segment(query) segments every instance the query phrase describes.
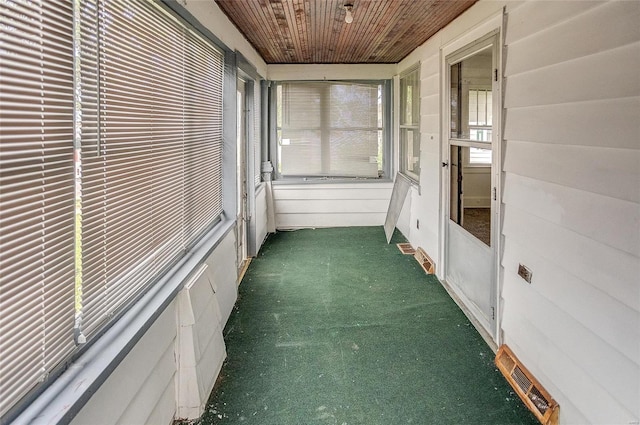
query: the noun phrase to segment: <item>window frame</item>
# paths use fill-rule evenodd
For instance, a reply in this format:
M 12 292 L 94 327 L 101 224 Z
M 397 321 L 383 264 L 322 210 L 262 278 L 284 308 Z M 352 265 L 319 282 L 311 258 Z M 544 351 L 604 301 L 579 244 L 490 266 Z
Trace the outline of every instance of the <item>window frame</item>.
M 470 86 L 468 92 L 468 99 L 471 104 L 471 92 L 476 92 L 476 100 L 478 95 L 481 91 L 485 93 L 485 124 L 472 124 L 471 118 L 470 116 L 468 126 L 470 133 L 469 140 L 477 143 L 486 144 L 486 146 L 480 147 L 480 145 L 476 146 L 470 146 L 468 153 L 464 155 L 464 162 L 465 166 L 470 167 L 490 168 L 492 164 L 492 153 L 491 145 L 492 141 L 493 123 L 492 117 L 493 107 L 492 96 L 488 96 L 488 94 L 492 94 L 492 91 L 486 87 L 480 86 Z M 473 157 L 473 149 L 489 150 L 489 161 L 477 162 L 472 161 Z M 490 135 L 488 140 L 478 140 L 471 137 L 471 130 L 488 130 Z M 470 105 L 468 110 L 471 110 Z
M 79 102 L 83 114 L 96 117 L 94 122 L 88 121 L 83 128 L 97 127 L 100 136 L 82 142 L 82 213 L 82 248 L 80 315 L 79 331 L 89 336 L 118 317 L 120 312 L 135 302 L 185 253 L 189 251 L 206 230 L 217 223 L 222 212 L 222 102 L 224 54 L 198 33 L 158 4 L 142 3 L 115 5 L 107 0 L 86 0 L 86 7 L 95 5 L 97 14 L 110 16 L 109 24 L 114 26 L 114 42 L 110 44 L 109 28 L 101 29 L 102 19 L 95 24 L 88 15 L 79 25 L 86 24 L 88 34 L 100 33 L 95 64 L 90 55 L 85 56 L 88 69 L 81 75 L 88 75 L 97 67 L 96 87 L 97 101 L 92 101 L 90 94 L 94 87 L 79 80 L 82 93 L 87 90 L 87 102 Z M 166 36 L 172 39 L 174 52 L 163 48 L 164 58 L 155 50 L 160 48 L 161 39 L 146 37 L 146 33 L 133 32 L 148 55 L 135 55 L 135 46 L 116 56 L 119 64 L 111 65 L 109 51 L 122 48 L 123 41 L 117 35 L 116 24 L 136 30 L 150 22 L 165 27 Z M 153 99 L 135 94 L 138 87 L 128 78 L 119 78 L 119 70 L 130 60 L 143 63 L 145 59 L 159 62 L 151 71 L 153 81 L 164 81 L 163 87 L 149 83 L 147 92 L 153 94 Z M 108 230 L 121 228 L 124 221 L 136 223 L 133 233 L 139 232 L 135 251 L 130 236 Z M 141 124 L 153 129 L 149 136 L 139 137 Z M 214 196 L 202 196 L 203 191 L 191 190 L 195 185 L 211 191 Z M 131 9 L 142 19 L 136 21 L 126 18 Z M 136 109 L 130 111 L 123 99 L 130 100 Z M 206 173 L 201 171 L 203 166 L 218 172 Z M 129 176 L 133 171 L 141 177 L 135 180 Z M 179 88 L 169 93 L 168 86 L 173 85 Z M 137 196 L 147 198 L 147 202 L 138 202 Z M 126 163 L 121 159 L 126 145 Z M 100 248 L 99 240 L 106 240 L 104 247 Z M 124 184 L 131 194 L 123 193 Z M 80 35 L 80 43 L 85 43 L 85 37 Z M 155 170 L 150 178 L 150 166 Z M 210 97 L 200 96 L 206 91 Z M 181 128 L 182 135 L 174 134 Z
M 418 173 L 408 170 L 408 161 L 412 160 L 417 157 L 414 151 L 416 136 L 418 140 L 418 146 L 420 146 L 421 134 L 420 124 L 421 81 L 420 77 L 421 69 L 421 61 L 401 73 L 399 77 L 399 81 L 398 85 L 399 89 L 398 137 L 399 143 L 399 172 L 406 176 L 413 182 L 419 184 L 420 178 L 420 149 L 418 149 L 417 156 L 418 160 L 414 163 L 418 165 Z M 416 106 L 411 111 L 412 118 L 410 123 L 405 121 L 405 116 L 407 109 L 406 101 L 408 100 L 408 94 L 404 92 L 407 86 L 403 85 L 403 81 L 411 78 L 415 78 L 417 90 L 417 96 L 414 98 L 412 91 L 412 106 Z M 413 135 L 413 140 L 409 140 L 407 136 L 410 131 Z M 410 150 L 413 154 L 411 159 L 407 156 Z M 414 100 L 418 101 L 413 105 Z M 411 151 L 409 148 L 411 142 Z M 413 118 L 414 112 L 416 116 Z
M 338 183 L 343 182 L 347 183 L 360 182 L 387 182 L 392 180 L 391 173 L 393 160 L 392 155 L 392 103 L 392 80 L 388 79 L 370 80 L 349 79 L 351 80 L 284 80 L 270 81 L 268 91 L 269 147 L 269 159 L 273 165 L 273 180 L 275 184 L 327 182 Z M 278 154 L 278 133 L 279 129 L 277 119 L 278 110 L 277 89 L 280 85 L 285 83 L 304 84 L 324 83 L 349 84 L 377 84 L 381 86 L 382 94 L 382 166 L 378 173 L 378 177 L 338 176 L 298 175 L 283 175 L 278 168 L 280 158 Z

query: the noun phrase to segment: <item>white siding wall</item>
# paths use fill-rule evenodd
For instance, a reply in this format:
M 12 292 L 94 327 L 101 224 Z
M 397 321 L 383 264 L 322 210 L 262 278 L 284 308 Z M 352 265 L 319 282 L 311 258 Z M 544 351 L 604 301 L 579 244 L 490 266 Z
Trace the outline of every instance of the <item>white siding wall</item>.
M 276 65 L 268 65 L 268 79 L 273 81 L 292 80 L 351 80 L 366 79 L 371 80 L 390 79 L 394 76 L 395 65 L 391 64 L 316 64 L 310 65 L 306 64 L 296 65 Z
M 507 7 L 505 85 L 505 138 L 504 181 L 503 329 L 504 339 L 561 404 L 561 423 L 625 424 L 640 420 L 640 123 L 640 3 L 633 1 L 602 2 L 531 2 Z M 517 276 L 518 263 L 526 264 L 534 272 L 531 286 Z
M 223 326 L 227 321 L 232 311 L 237 298 L 237 274 L 236 243 L 235 232 L 230 233 L 219 244 L 205 262 L 208 266 L 205 272 L 210 281 L 213 282 L 222 322 Z
M 176 408 L 175 395 L 175 379 L 174 346 L 176 335 L 175 312 L 175 301 L 160 316 L 127 356 L 72 421 L 72 425 L 141 424 L 171 424 Z
M 385 219 L 393 186 L 393 183 L 351 183 L 319 184 L 277 184 L 273 185 L 276 223 L 276 229 L 358 226 L 383 226 Z
M 589 2 L 573 1 L 537 1 L 511 2 L 481 1 L 398 64 L 398 74 L 421 60 L 421 186 L 413 188 L 403 211 L 400 229 L 414 245 L 423 246 L 439 265 L 441 189 L 440 68 L 443 48 L 464 38 L 506 6 L 504 61 L 504 125 L 502 193 L 501 316 L 502 337 L 561 405 L 560 424 L 636 424 L 640 419 L 640 30 L 640 3 L 636 1 Z M 519 262 L 533 270 L 533 284 L 528 284 L 516 275 Z
M 438 249 L 438 233 L 439 213 L 441 156 L 440 155 L 440 96 L 439 47 L 437 39 L 429 46 L 424 46 L 422 55 L 420 77 L 421 81 L 420 90 L 420 122 L 421 140 L 420 163 L 420 188 L 415 187 L 410 191 L 411 201 L 409 224 L 409 233 L 404 233 L 416 247 L 422 247 L 434 261 L 438 272 L 440 261 Z
M 72 421 L 72 425 L 144 424 L 159 425 L 172 423 L 176 409 L 176 367 L 175 347 L 178 323 L 176 313 L 177 304 L 175 300 L 161 314 L 151 327 Z M 207 268 L 192 290 L 193 311 L 196 321 L 194 325 L 196 359 L 200 392 L 207 397 L 221 367 L 220 355 L 224 352 L 224 343 L 221 337 L 221 331 L 228 318 L 236 299 L 235 233 L 230 231 L 207 260 Z M 210 296 L 208 287 L 212 283 L 216 296 Z M 220 317 L 220 323 L 212 323 L 213 318 Z

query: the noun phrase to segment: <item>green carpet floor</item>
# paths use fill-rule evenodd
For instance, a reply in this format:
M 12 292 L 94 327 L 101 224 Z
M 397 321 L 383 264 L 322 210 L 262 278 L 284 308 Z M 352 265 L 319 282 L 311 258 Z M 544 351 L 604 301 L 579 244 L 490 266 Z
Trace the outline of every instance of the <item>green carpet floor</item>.
M 305 425 L 309 424 L 366 425 L 386 424 L 538 424 L 493 365 L 493 353 L 436 279 L 424 273 L 412 256 L 401 254 L 394 242 L 404 241 L 398 234 L 388 246 L 381 226 L 280 232 L 271 236 L 251 264 L 239 289 L 239 299 L 224 331 L 228 356 L 201 422 L 207 424 Z

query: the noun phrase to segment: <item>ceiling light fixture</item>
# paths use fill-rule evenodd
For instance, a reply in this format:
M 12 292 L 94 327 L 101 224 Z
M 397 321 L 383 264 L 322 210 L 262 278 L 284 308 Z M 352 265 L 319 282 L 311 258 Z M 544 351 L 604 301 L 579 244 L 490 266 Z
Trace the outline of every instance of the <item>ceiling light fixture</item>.
M 344 4 L 344 8 L 346 12 L 345 21 L 345 23 L 350 24 L 353 22 L 353 18 L 352 14 L 353 4 Z

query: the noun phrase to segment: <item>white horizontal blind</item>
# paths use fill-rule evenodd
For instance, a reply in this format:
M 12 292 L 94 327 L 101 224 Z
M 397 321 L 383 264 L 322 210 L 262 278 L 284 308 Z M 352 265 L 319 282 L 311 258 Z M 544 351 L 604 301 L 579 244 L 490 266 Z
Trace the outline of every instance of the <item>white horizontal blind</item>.
M 184 106 L 184 147 L 185 177 L 184 181 L 185 229 L 185 244 L 190 245 L 222 212 L 222 128 L 223 56 L 195 33 L 187 29 L 185 43 L 185 92 L 182 102 Z
M 322 175 L 322 108 L 324 92 L 322 83 L 286 83 L 278 86 L 277 112 L 278 124 L 278 171 L 283 175 Z
M 319 82 L 298 82 L 294 83 L 283 83 L 278 86 L 278 123 L 279 173 L 284 176 L 377 177 L 381 163 L 378 155 L 382 142 L 382 85 L 377 83 Z
M 99 143 L 89 136 L 83 143 L 83 310 L 84 332 L 90 337 L 106 321 L 152 284 L 217 218 L 222 210 L 222 55 L 152 2 L 103 0 L 85 2 L 88 11 L 84 28 L 92 34 L 87 43 L 87 67 L 97 64 L 99 87 L 91 87 L 91 72 L 86 70 L 88 101 L 85 106 L 89 118 L 98 112 Z M 97 49 L 91 49 L 91 40 L 97 40 Z
M 42 1 L 20 0 L 0 2 L 0 63 L 0 252 L 0 416 L 4 416 L 14 404 L 47 376 L 73 349 L 74 281 L 74 219 L 73 106 L 73 15 L 70 1 Z

